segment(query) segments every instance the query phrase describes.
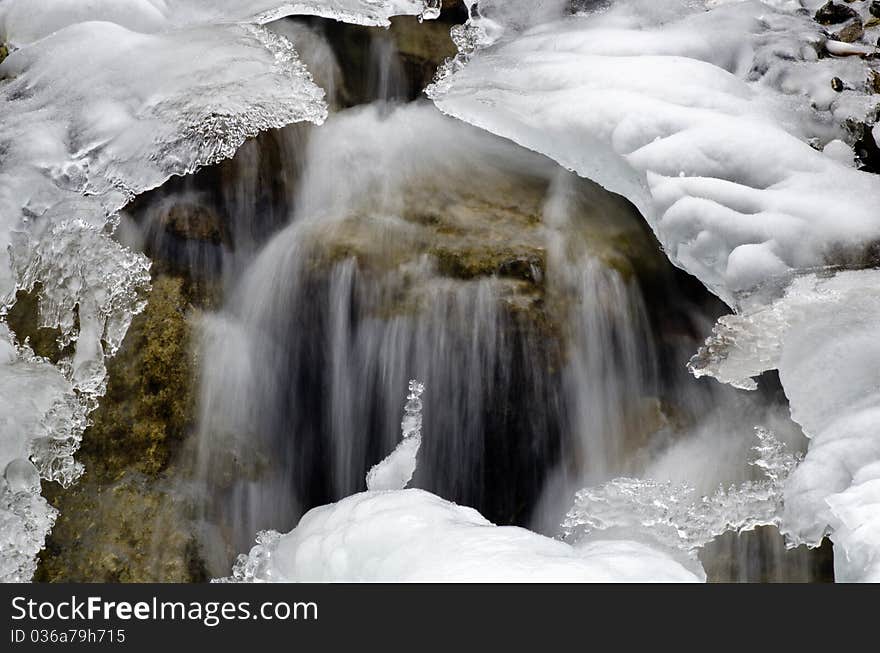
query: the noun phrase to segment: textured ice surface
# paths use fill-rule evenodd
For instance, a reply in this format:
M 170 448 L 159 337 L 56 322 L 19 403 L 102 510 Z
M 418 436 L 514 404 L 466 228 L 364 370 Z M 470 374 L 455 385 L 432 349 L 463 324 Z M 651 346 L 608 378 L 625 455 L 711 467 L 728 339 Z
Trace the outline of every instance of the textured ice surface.
M 859 57 L 817 59 L 826 37 L 812 18 L 754 1 L 721 4 L 706 12 L 704 2 L 652 2 L 618 0 L 610 9 L 517 30 L 509 28 L 490 38 L 477 39 L 483 46 L 448 66 L 428 92 L 443 111 L 543 153 L 633 201 L 653 227 L 671 259 L 733 305 L 735 293 L 788 270 L 823 263 L 832 246 L 848 248 L 880 236 L 880 219 L 875 209 L 880 199 L 880 180 L 809 146 L 811 138 L 820 144 L 845 136 L 839 126 L 848 117 L 865 118 L 869 96 L 853 91 L 833 93 L 829 81 L 835 75 L 864 87 L 867 70 Z
M 838 580 L 880 580 L 880 431 L 876 428 L 880 417 L 880 342 L 877 338 L 877 325 L 880 318 L 880 270 L 804 274 L 793 279 L 782 295 L 768 303 L 762 298 L 735 316 L 725 317 L 691 365 L 696 373 L 742 384 L 765 369 L 778 369 L 795 419 L 812 440 L 805 460 L 793 473 L 786 487 L 782 528 L 795 543 L 817 544 L 830 531 L 835 544 L 835 569 Z
M 782 508 L 784 484 L 799 462 L 798 457 L 787 452 L 784 445 L 767 430 L 759 428 L 757 432 L 758 444 L 753 448 L 757 456 L 752 464 L 762 470 L 764 479 L 745 482 L 728 488 L 720 487 L 711 495 L 698 497 L 692 486 L 626 478 L 616 479 L 603 486 L 581 490 L 577 495 L 574 507 L 568 513 L 562 525 L 566 541 L 576 543 L 598 532 L 602 532 L 656 544 L 667 549 L 684 551 L 695 560 L 698 550 L 728 530 L 740 533 L 761 526 L 778 525 Z
M 280 537 L 271 533 L 262 534 L 251 555 L 241 557 L 230 580 L 292 582 L 677 582 L 695 582 L 701 579 L 667 554 L 635 541 L 600 540 L 575 546 L 516 527 L 496 527 L 472 509 L 459 506 L 419 489 L 362 493 L 308 512 L 293 531 Z
M 421 397 L 424 391 L 424 384 L 412 379 L 409 384 L 409 392 L 404 410 L 404 415 L 401 425 L 403 439 L 393 452 L 381 462 L 369 470 L 366 479 L 367 488 L 371 491 L 394 490 L 403 490 L 411 480 L 416 469 L 418 452 L 421 444 L 422 410 L 422 402 Z
M 117 211 L 139 193 L 160 185 L 172 175 L 183 175 L 233 155 L 244 140 L 264 130 L 299 121 L 323 122 L 327 110 L 323 91 L 314 84 L 288 38 L 256 25 L 290 13 L 314 14 L 378 25 L 395 13 L 437 13 L 416 0 L 308 0 L 297 3 L 189 0 L 148 1 L 8 0 L 0 6 L 0 39 L 14 50 L 0 65 L 0 412 L 0 468 L 13 463 L 12 471 L 32 468 L 40 477 L 70 485 L 82 471 L 73 458 L 88 416 L 106 387 L 104 359 L 117 351 L 133 316 L 144 307 L 143 295 L 149 281 L 149 261 L 112 240 Z M 4 528 L 0 558 L 0 580 L 23 580 L 33 575 L 33 559 L 54 519 L 54 511 L 30 488 L 16 489 L 8 483 L 0 485 L 0 519 Z M 38 292 L 40 325 L 60 328 L 59 351 L 70 345 L 73 351 L 56 366 L 38 358 L 9 331 L 2 319 L 19 290 Z
M 54 522 L 56 513 L 40 495 L 40 473 L 28 458 L 32 438 L 57 450 L 62 449 L 71 441 L 76 442 L 85 418 L 85 414 L 67 379 L 51 364 L 34 356 L 28 348 L 18 348 L 5 324 L 0 323 L 0 582 L 25 581 L 30 579 L 36 566 L 35 555 L 43 546 L 45 537 Z M 74 462 L 53 455 L 56 467 L 75 475 L 79 470 Z
M 135 31 L 146 33 L 164 31 L 174 28 L 215 23 L 247 23 L 264 24 L 290 15 L 312 15 L 358 24 L 382 26 L 390 24 L 389 18 L 399 15 L 415 15 L 430 19 L 439 15 L 440 0 L 268 0 L 6 0 L 0 10 L 0 40 L 17 47 L 32 42 L 66 26 L 89 21 L 108 21 Z

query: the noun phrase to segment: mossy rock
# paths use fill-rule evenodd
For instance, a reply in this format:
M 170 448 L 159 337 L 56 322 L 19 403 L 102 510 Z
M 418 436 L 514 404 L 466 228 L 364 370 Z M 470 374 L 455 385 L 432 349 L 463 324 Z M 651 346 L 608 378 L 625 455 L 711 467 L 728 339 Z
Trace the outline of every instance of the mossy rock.
M 458 279 L 475 279 L 481 277 L 495 276 L 516 279 L 537 285 L 542 282 L 546 266 L 546 255 L 542 250 L 521 248 L 502 248 L 498 249 L 478 248 L 450 249 L 441 246 L 432 249 L 431 254 L 438 260 L 438 270 L 442 275 Z
M 79 484 L 64 492 L 63 496 L 50 495 L 50 500 L 61 508 L 61 513 L 40 559 L 40 565 L 35 580 L 46 582 L 196 582 L 208 580 L 194 535 L 187 526 L 185 502 L 152 478 L 133 472 L 125 472 L 113 483 L 100 483 L 88 478 L 88 473 Z
M 7 322 L 9 326 L 16 335 L 19 344 L 31 346 L 34 353 L 45 358 L 56 364 L 63 358 L 72 354 L 72 346 L 68 346 L 62 349 L 58 343 L 62 333 L 59 329 L 39 326 L 39 297 L 41 288 L 38 284 L 32 292 L 19 291 L 16 296 L 16 302 L 7 314 Z
M 190 348 L 190 328 L 186 318 L 187 305 L 183 282 L 180 278 L 160 277 L 154 281 L 146 311 L 134 320 L 122 348 L 108 366 L 108 391 L 92 417 L 92 425 L 86 432 L 80 454 L 95 459 L 110 475 L 119 469 L 133 469 L 149 475 L 156 475 L 167 467 L 172 452 L 185 436 L 192 413 L 192 392 L 193 364 Z
M 77 485 L 65 491 L 53 483 L 44 483 L 44 495 L 61 513 L 40 559 L 37 581 L 183 582 L 205 580 L 184 499 L 174 496 L 181 472 L 172 466 L 190 429 L 193 412 L 194 361 L 190 346 L 191 334 L 184 280 L 163 275 L 154 279 L 146 311 L 135 318 L 118 355 L 108 363 L 108 390 L 86 431 L 77 458 L 85 467 L 85 474 Z

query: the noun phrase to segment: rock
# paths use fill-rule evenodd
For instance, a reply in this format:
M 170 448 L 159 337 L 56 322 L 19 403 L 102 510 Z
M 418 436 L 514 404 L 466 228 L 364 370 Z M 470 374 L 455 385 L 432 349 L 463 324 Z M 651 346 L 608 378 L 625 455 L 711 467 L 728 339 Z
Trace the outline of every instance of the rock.
M 392 81 L 403 87 L 389 89 L 403 95 L 396 99 L 413 100 L 421 96 L 423 90 L 432 80 L 437 69 L 446 59 L 455 55 L 458 51 L 450 36 L 450 23 L 441 21 L 426 21 L 420 24 L 417 18 L 402 16 L 392 19 L 390 28 L 371 28 L 330 21 L 322 25 L 343 73 L 341 103 L 343 107 L 358 105 L 374 99 L 375 71 L 375 56 L 378 48 L 385 47 L 392 64 L 389 72 Z
M 92 425 L 86 430 L 78 457 L 87 470 L 78 484 L 66 490 L 54 483 L 44 483 L 44 495 L 61 513 L 41 555 L 36 580 L 59 582 L 186 582 L 206 580 L 185 501 L 177 494 L 185 483 L 175 463 L 193 416 L 193 360 L 189 348 L 190 327 L 186 314 L 189 301 L 181 278 L 156 277 L 145 312 L 136 317 L 117 356 L 108 365 L 109 382 L 106 395 L 92 416 Z
M 880 18 L 880 0 L 873 0 L 869 5 L 868 9 L 871 15 L 875 17 Z
M 833 25 L 841 23 L 854 18 L 859 18 L 858 12 L 850 7 L 830 0 L 818 10 L 815 15 L 815 20 L 822 25 Z
M 43 357 L 56 365 L 64 357 L 71 355 L 73 351 L 73 342 L 62 349 L 58 347 L 61 336 L 61 329 L 41 327 L 38 308 L 42 285 L 38 283 L 30 293 L 19 291 L 16 296 L 16 301 L 6 316 L 8 325 L 15 334 L 19 344 L 27 343 L 36 354 Z
M 429 21 L 420 24 L 414 17 L 401 17 L 393 20 L 390 32 L 394 40 L 403 64 L 406 75 L 411 80 L 417 94 L 431 82 L 436 71 L 445 60 L 456 55 L 457 50 L 451 38 L 449 25 L 441 22 Z
M 854 19 L 843 27 L 835 31 L 832 36 L 835 40 L 847 43 L 853 43 L 864 37 L 864 27 L 860 18 Z
M 218 215 L 203 204 L 193 203 L 180 203 L 172 205 L 160 219 L 163 227 L 170 234 L 185 240 L 194 240 L 216 244 L 229 241 L 224 225 Z
M 869 70 L 869 73 L 867 83 L 867 87 L 870 93 L 880 94 L 880 72 L 873 70 Z
M 2 63 L 8 55 L 9 53 L 8 49 L 5 44 L 0 43 L 0 63 Z
M 816 549 L 801 547 L 787 550 L 774 527 L 759 527 L 754 530 L 739 534 L 728 532 L 703 548 L 699 554 L 710 583 L 752 582 L 775 583 L 834 582 L 833 549 L 829 540 L 824 540 L 822 546 Z M 744 560 L 743 551 L 748 551 L 748 563 Z

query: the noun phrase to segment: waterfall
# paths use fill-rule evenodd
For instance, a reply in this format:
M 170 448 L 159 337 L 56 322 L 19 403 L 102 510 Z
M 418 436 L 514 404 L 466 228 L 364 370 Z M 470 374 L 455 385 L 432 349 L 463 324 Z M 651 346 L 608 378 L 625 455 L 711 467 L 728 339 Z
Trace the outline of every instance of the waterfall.
M 635 208 L 628 202 L 507 141 L 446 118 L 424 102 L 403 103 L 407 83 L 393 40 L 382 32 L 369 40 L 368 104 L 335 111 L 321 129 L 293 126 L 250 141 L 231 162 L 166 186 L 130 209 L 130 235 L 164 264 L 221 282 L 216 307 L 200 315 L 199 419 L 191 448 L 191 501 L 204 556 L 212 573 L 222 575 L 260 529 L 291 530 L 305 511 L 364 490 L 365 472 L 394 449 L 399 439 L 400 399 L 411 377 L 424 381 L 424 440 L 413 485 L 478 510 L 495 523 L 523 525 L 554 536 L 578 489 L 624 475 L 690 483 L 703 492 L 752 477 L 746 462 L 754 425 L 768 425 L 797 448 L 803 437 L 789 419 L 783 397 L 741 394 L 689 376 L 684 365 L 723 308 L 669 265 Z M 774 530 L 749 538 L 726 538 L 705 550 L 704 562 L 717 579 L 753 579 L 781 569 L 775 578 L 802 579 L 818 573 L 809 554 L 788 554 Z M 323 74 L 344 87 L 335 59 L 325 52 Z M 211 215 L 196 221 L 203 233 L 189 234 L 178 216 Z M 206 238 L 204 224 L 217 225 Z

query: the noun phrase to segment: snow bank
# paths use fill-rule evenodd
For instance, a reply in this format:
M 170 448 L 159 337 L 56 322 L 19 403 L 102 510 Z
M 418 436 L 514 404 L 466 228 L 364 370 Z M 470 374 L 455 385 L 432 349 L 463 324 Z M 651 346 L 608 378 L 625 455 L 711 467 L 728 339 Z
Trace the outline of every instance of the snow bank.
M 606 12 L 570 17 L 521 32 L 502 31 L 500 36 L 475 38 L 478 48 L 450 64 L 428 92 L 442 111 L 538 151 L 634 202 L 652 226 L 672 261 L 692 273 L 732 306 L 737 293 L 786 270 L 824 263 L 831 247 L 853 248 L 880 235 L 880 219 L 875 209 L 880 199 L 880 181 L 812 148 L 807 139 L 822 143 L 845 136 L 837 127 L 845 117 L 864 117 L 869 102 L 863 93 L 831 91 L 830 78 L 868 77 L 860 59 L 817 59 L 825 39 L 820 26 L 809 18 L 752 1 L 722 5 L 707 12 L 700 2 L 618 2 Z
M 520 528 L 494 526 L 473 509 L 459 506 L 419 489 L 385 492 L 365 492 L 308 512 L 293 531 L 281 537 L 261 537 L 269 545 L 257 544 L 250 558 L 242 557 L 231 580 L 286 582 L 693 582 L 703 580 L 669 556 L 645 545 L 630 541 L 600 540 L 573 546 Z

